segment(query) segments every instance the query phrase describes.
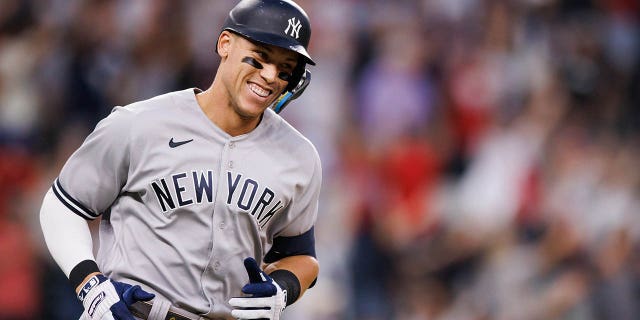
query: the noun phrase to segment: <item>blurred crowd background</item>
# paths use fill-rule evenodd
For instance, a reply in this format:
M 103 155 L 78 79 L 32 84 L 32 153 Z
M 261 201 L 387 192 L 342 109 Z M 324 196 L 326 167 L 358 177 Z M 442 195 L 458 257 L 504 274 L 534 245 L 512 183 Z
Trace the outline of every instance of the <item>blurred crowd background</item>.
M 313 29 L 310 52 L 319 65 L 312 67 L 313 81 L 305 93 L 281 114 L 316 144 L 324 164 L 324 182 L 316 232 L 321 271 L 318 284 L 284 314 L 287 320 L 386 319 L 416 320 L 640 319 L 640 2 L 633 0 L 298 0 L 311 17 Z M 111 108 L 170 91 L 210 85 L 219 60 L 214 51 L 216 37 L 233 0 L 1 0 L 0 5 L 0 320 L 77 319 L 81 310 L 66 279 L 47 253 L 37 218 L 41 200 L 67 158 Z

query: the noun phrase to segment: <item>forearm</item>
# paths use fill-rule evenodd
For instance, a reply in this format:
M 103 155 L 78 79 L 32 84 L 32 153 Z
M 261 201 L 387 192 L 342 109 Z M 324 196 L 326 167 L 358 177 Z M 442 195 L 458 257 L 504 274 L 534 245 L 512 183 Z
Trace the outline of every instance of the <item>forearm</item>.
M 50 188 L 44 197 L 40 213 L 40 222 L 46 244 L 53 258 L 68 278 L 75 267 L 81 262 L 87 260 L 94 261 L 92 237 L 87 221 L 74 213 L 58 200 Z
M 304 255 L 296 255 L 287 257 L 266 265 L 264 268 L 265 273 L 270 274 L 277 270 L 283 269 L 292 272 L 297 278 L 300 284 L 300 292 L 299 297 L 301 297 L 317 277 L 319 272 L 319 263 L 315 257 Z

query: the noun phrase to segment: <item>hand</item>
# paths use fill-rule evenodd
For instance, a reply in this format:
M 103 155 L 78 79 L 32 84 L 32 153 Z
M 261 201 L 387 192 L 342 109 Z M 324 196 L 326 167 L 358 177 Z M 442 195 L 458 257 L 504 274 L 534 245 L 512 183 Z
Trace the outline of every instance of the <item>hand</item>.
M 127 308 L 137 301 L 147 301 L 153 299 L 155 295 L 145 291 L 138 285 L 133 286 L 128 284 L 115 281 L 109 279 L 102 274 L 98 274 L 87 281 L 80 290 L 78 297 L 82 303 L 85 309 L 80 319 L 95 320 L 136 320 Z
M 252 258 L 248 258 L 243 261 L 248 274 L 250 282 L 241 289 L 243 293 L 253 295 L 250 297 L 237 297 L 229 299 L 229 303 L 233 308 L 231 315 L 238 319 L 258 319 L 279 320 L 280 316 L 286 305 L 286 293 L 275 281 L 259 268 L 256 261 Z

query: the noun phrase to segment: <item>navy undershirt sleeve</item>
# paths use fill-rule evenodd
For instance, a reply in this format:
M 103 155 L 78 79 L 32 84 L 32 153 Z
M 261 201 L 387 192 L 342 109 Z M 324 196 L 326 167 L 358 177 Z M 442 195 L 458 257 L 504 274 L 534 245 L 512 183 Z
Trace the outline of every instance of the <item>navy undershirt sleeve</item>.
M 306 232 L 300 235 L 291 237 L 278 237 L 274 238 L 273 246 L 264 258 L 264 262 L 271 263 L 289 256 L 302 255 L 307 255 L 316 257 L 315 246 L 314 226 Z

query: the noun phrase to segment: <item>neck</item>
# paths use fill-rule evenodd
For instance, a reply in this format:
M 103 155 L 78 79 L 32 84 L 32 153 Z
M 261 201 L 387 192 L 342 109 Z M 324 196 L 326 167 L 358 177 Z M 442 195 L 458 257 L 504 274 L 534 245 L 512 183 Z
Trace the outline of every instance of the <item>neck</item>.
M 243 117 L 235 111 L 227 94 L 216 88 L 222 88 L 222 86 L 216 86 L 214 79 L 214 84 L 206 90 L 196 95 L 197 102 L 205 114 L 213 123 L 231 136 L 236 136 L 248 133 L 257 127 L 262 117 L 253 118 Z

